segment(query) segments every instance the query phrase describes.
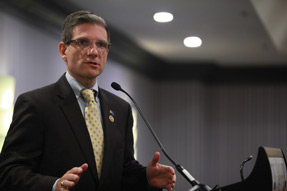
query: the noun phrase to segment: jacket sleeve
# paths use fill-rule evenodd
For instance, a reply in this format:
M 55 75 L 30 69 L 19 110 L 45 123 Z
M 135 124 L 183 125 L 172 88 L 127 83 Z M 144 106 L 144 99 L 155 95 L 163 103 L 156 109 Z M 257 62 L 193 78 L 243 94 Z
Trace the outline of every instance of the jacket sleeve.
M 0 156 L 0 191 L 19 191 L 17 190 L 25 191 L 27 190 L 32 191 L 51 191 L 53 185 L 57 178 L 57 177 L 44 176 L 37 172 L 37 165 L 41 159 L 41 148 L 43 144 L 43 125 L 41 122 L 41 116 L 36 104 L 34 102 L 32 98 L 26 94 L 22 94 L 16 101 L 11 125 L 6 137 Z

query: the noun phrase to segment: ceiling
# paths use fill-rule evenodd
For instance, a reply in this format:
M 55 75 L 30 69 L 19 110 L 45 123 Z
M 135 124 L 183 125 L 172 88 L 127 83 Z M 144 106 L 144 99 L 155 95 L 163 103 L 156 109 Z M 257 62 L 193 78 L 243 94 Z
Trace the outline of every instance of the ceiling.
M 264 68 L 268 69 L 279 66 L 279 69 L 287 67 L 287 0 L 281 0 L 203 0 L 97 0 L 63 0 L 59 1 L 55 0 L 46 1 L 28 0 L 18 0 L 0 1 L 9 10 L 14 10 L 17 15 L 19 11 L 25 14 L 26 18 L 37 25 L 50 31 L 59 29 L 66 15 L 76 10 L 85 9 L 95 12 L 106 20 L 111 29 L 111 39 L 112 47 L 110 53 L 110 57 L 119 59 L 127 65 L 154 76 L 160 72 L 162 77 L 170 77 L 170 73 L 177 71 L 179 76 L 190 76 L 192 70 L 194 75 L 202 75 L 202 73 L 208 73 L 216 67 L 229 68 L 228 74 L 234 68 L 257 68 Z M 174 20 L 169 23 L 156 23 L 153 19 L 153 14 L 159 11 L 168 11 L 174 15 Z M 188 36 L 199 36 L 203 42 L 202 46 L 198 48 L 188 48 L 183 45 L 183 39 Z
M 105 18 L 109 24 L 132 38 L 138 45 L 154 55 L 172 64 L 180 63 L 207 62 L 215 62 L 222 65 L 234 65 L 279 64 L 283 63 L 287 64 L 287 0 L 257 0 L 251 2 L 248 0 L 165 0 L 104 0 L 100 1 L 84 0 L 68 0 L 83 9 L 90 9 Z M 169 23 L 156 23 L 153 19 L 153 14 L 159 11 L 166 11 L 171 12 L 174 16 L 174 20 Z M 188 48 L 183 45 L 183 39 L 188 36 L 199 36 L 203 41 L 203 45 L 198 48 Z M 280 42 L 284 41 L 285 44 L 277 45 L 272 35 L 281 35 Z M 267 27 L 277 27 L 276 24 L 282 26 L 275 31 L 271 30 Z M 271 22 L 278 21 L 272 25 L 268 25 L 269 20 Z

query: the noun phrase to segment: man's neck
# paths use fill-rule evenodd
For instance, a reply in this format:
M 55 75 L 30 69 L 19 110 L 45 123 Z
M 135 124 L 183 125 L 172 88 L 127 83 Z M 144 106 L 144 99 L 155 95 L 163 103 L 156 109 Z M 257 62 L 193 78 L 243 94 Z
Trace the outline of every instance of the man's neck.
M 96 78 L 84 78 L 79 76 L 75 76 L 69 72 L 70 75 L 74 78 L 81 84 L 86 88 L 89 89 L 93 87 L 94 87 L 94 86 L 96 83 Z

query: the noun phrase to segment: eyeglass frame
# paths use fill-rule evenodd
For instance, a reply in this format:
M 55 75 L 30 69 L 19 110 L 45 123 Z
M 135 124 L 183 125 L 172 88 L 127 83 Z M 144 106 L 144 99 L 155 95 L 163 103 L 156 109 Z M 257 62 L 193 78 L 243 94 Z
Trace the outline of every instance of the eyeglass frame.
M 80 47 L 84 50 L 90 47 L 91 47 L 92 43 L 95 42 L 96 48 L 102 52 L 105 50 L 109 50 L 111 46 L 111 43 L 107 42 L 103 40 L 98 40 L 94 41 L 86 38 L 79 38 L 81 39 L 77 39 L 66 41 L 65 44 L 69 45 L 73 43 L 79 47 Z M 87 45 L 82 44 L 85 43 L 80 41 L 86 41 Z

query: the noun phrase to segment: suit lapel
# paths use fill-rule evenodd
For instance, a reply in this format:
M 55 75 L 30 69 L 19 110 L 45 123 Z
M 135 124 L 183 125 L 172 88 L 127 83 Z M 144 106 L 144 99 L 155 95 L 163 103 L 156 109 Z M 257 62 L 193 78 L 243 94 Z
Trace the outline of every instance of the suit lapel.
M 83 117 L 79 106 L 73 91 L 66 79 L 64 75 L 63 75 L 57 83 L 58 83 L 59 91 L 59 97 L 64 100 L 63 101 L 61 105 L 60 103 L 60 106 L 66 117 L 66 118 L 70 125 L 78 142 L 85 157 L 89 166 L 88 170 L 90 170 L 96 182 L 98 181 L 95 160 L 92 145 L 91 143 L 89 134 Z
M 104 137 L 105 148 L 104 149 L 104 156 L 102 170 L 102 178 L 110 176 L 109 175 L 105 173 L 108 171 L 104 170 L 111 165 L 112 165 L 108 159 L 112 157 L 111 153 L 115 152 L 115 151 L 112 144 L 111 143 L 111 139 L 114 139 L 118 137 L 113 134 L 115 133 L 114 129 L 116 128 L 116 117 L 114 112 L 116 111 L 111 101 L 102 89 L 99 89 L 99 96 L 101 104 L 101 113 L 103 121 Z

